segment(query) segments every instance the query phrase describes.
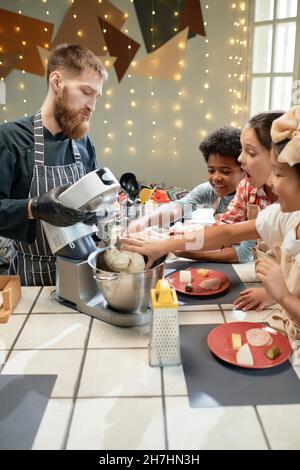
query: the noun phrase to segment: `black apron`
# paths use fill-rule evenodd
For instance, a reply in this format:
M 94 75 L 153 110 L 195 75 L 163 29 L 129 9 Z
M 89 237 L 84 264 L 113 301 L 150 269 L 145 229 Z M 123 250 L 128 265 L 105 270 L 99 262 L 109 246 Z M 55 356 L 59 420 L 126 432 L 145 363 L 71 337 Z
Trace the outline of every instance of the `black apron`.
M 22 285 L 30 286 L 51 285 L 55 285 L 56 270 L 55 259 L 51 251 L 42 227 L 40 220 L 37 220 L 37 229 L 35 242 L 31 244 L 13 241 L 13 254 L 9 269 L 9 274 L 19 274 Z M 79 153 L 76 143 L 72 140 L 72 149 L 75 163 L 62 166 L 44 166 L 44 138 L 41 111 L 34 116 L 34 162 L 33 175 L 28 197 L 31 199 L 36 196 L 39 196 L 58 186 L 64 185 L 68 183 L 74 183 L 84 176 L 86 172 Z

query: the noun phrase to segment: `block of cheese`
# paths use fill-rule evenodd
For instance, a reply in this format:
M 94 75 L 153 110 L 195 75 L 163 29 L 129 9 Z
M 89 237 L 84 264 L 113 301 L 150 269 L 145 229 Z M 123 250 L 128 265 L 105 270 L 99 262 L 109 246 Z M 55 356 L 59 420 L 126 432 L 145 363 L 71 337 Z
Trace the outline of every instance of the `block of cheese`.
M 236 333 L 231 334 L 232 344 L 233 349 L 238 351 L 241 348 L 242 344 L 241 335 Z
M 201 269 L 197 269 L 197 274 L 202 277 L 206 277 L 208 275 L 209 271 L 208 269 L 203 269 L 199 268 Z
M 238 364 L 245 365 L 253 366 L 254 364 L 253 357 L 249 347 L 248 343 L 245 343 L 238 351 L 236 355 L 236 359 Z
M 191 283 L 191 271 L 187 270 L 182 270 L 179 272 L 180 278 L 180 282 L 185 283 Z

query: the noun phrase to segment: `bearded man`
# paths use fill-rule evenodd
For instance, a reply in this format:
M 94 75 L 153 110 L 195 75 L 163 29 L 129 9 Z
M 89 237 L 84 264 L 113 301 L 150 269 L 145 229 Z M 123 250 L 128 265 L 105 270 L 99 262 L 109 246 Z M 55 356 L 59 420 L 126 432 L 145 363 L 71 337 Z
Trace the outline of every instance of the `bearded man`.
M 107 77 L 107 72 L 95 54 L 82 46 L 70 45 L 60 45 L 49 56 L 47 72 L 48 91 L 41 109 L 33 116 L 1 125 L 0 130 L 0 235 L 13 240 L 13 253 L 10 263 L 9 274 L 20 274 L 22 285 L 55 285 L 55 258 L 51 252 L 42 228 L 41 219 L 55 226 L 68 226 L 80 222 L 91 224 L 97 221 L 94 213 L 73 209 L 64 205 L 59 199 L 59 194 L 85 174 L 97 168 L 95 149 L 87 134 L 89 127 L 89 121 L 95 108 L 97 97 L 102 95 L 103 82 Z

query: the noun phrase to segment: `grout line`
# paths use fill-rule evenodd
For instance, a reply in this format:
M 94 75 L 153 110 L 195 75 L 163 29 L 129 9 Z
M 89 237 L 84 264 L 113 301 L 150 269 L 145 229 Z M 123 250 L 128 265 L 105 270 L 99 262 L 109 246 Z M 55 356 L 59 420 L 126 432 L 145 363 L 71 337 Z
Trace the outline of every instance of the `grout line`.
M 41 287 L 37 294 L 35 299 L 28 313 L 22 315 L 26 315 L 26 317 L 21 327 L 12 344 L 8 351 L 8 353 L 5 358 L 5 362 L 0 367 L 0 373 L 1 375 L 2 371 L 6 364 L 8 360 L 14 349 L 14 347 L 20 336 L 23 330 L 29 319 L 31 313 L 37 301 L 40 296 L 42 289 L 42 287 Z
M 221 310 L 221 314 L 223 318 L 225 324 L 226 323 L 227 323 L 226 317 L 224 312 L 225 311 Z
M 14 348 L 14 351 L 81 351 L 85 350 L 85 345 L 81 346 L 83 347 L 69 347 L 47 348 L 39 347 L 41 348 Z M 105 347 L 103 348 L 87 348 L 87 352 L 88 351 L 92 350 L 95 351 L 126 350 L 145 350 L 148 348 L 146 347 Z M 3 349 L 4 351 L 7 349 Z
M 258 420 L 262 430 L 263 435 L 265 439 L 267 446 L 269 450 L 272 450 L 271 445 L 268 439 L 267 434 L 264 427 L 263 423 L 258 411 L 257 406 L 254 406 L 254 409 Z
M 85 341 L 82 357 L 76 381 L 72 398 L 72 407 L 67 425 L 65 430 L 65 434 L 63 440 L 61 449 L 66 451 L 66 448 L 70 432 L 70 430 L 74 414 L 76 402 L 78 395 L 81 379 L 84 365 L 88 349 L 87 347 L 91 333 L 93 322 L 94 319 L 91 316 L 89 326 L 87 334 Z
M 163 367 L 161 367 L 161 383 L 162 397 L 163 417 L 164 432 L 165 444 L 165 449 L 168 450 L 169 450 L 168 434 L 167 423 L 167 419 L 166 400 L 165 391 L 164 380 Z
M 163 396 L 160 394 L 156 395 L 111 395 L 99 396 L 77 396 L 76 401 L 76 402 L 82 400 L 97 400 L 101 399 L 105 400 L 114 399 L 149 399 L 160 398 Z M 72 396 L 51 396 L 50 399 L 58 399 L 60 400 L 67 399 L 69 400 L 75 398 Z M 187 397 L 187 395 L 173 395 L 176 397 Z

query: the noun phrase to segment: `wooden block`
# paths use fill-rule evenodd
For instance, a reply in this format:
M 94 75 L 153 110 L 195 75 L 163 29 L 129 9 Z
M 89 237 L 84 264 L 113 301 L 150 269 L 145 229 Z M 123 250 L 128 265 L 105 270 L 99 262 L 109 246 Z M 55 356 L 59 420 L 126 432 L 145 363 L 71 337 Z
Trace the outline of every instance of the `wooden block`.
M 17 275 L 0 275 L 0 291 L 2 291 L 3 297 L 3 305 L 0 310 L 0 323 L 5 323 L 8 321 L 9 317 L 14 310 L 21 298 L 21 288 L 20 277 Z

